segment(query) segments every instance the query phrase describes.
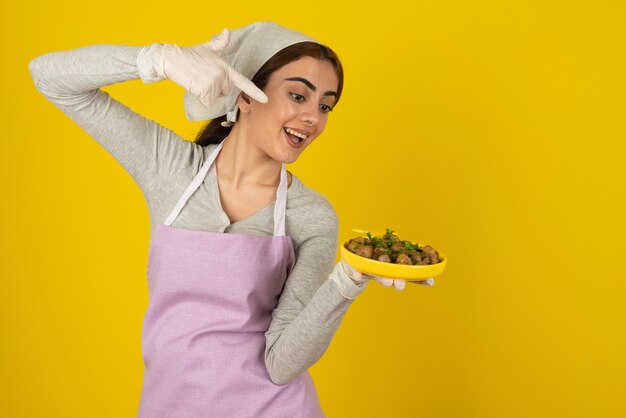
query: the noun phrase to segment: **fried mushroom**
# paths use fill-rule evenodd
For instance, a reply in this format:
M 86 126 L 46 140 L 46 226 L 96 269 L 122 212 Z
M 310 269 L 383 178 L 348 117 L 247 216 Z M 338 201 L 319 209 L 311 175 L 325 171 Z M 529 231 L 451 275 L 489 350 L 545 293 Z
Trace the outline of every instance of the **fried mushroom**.
M 395 264 L 411 265 L 413 264 L 410 258 L 407 254 L 401 253 L 397 256 Z
M 372 257 L 374 250 L 372 246 L 370 245 L 363 245 L 365 246 L 361 246 L 357 249 L 356 254 L 368 258 L 372 258 Z
M 424 253 L 429 259 L 430 263 L 428 264 L 436 264 L 440 261 L 438 257 L 437 252 L 430 246 L 424 246 L 422 249 Z

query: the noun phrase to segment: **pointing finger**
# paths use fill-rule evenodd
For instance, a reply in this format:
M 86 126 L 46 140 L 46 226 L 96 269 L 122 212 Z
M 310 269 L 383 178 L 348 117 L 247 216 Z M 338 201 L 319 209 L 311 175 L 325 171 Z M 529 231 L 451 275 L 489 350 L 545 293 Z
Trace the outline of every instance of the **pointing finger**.
M 268 99 L 264 92 L 257 87 L 253 82 L 231 67 L 229 67 L 229 77 L 233 84 L 253 99 L 261 103 L 267 103 Z

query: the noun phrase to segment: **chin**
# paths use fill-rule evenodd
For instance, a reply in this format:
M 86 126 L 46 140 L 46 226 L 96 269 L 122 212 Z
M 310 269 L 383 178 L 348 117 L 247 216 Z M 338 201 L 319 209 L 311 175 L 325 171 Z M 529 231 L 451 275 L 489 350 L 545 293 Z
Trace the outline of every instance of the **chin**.
M 298 155 L 294 157 L 289 157 L 282 159 L 281 163 L 288 164 L 294 163 L 298 159 L 299 155 Z
M 275 160 L 285 164 L 289 164 L 293 163 L 300 157 L 302 153 L 307 147 L 303 147 L 303 148 L 295 152 L 292 149 L 288 150 L 280 149 L 275 151 L 274 158 Z

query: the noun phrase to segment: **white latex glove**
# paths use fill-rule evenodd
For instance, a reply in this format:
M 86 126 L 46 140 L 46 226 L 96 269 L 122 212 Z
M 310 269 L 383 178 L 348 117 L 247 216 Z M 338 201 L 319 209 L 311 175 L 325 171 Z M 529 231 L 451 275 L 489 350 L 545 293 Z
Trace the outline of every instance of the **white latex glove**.
M 402 279 L 397 279 L 375 276 L 363 273 L 356 270 L 341 258 L 340 262 L 347 275 L 356 283 L 361 283 L 368 280 L 373 280 L 387 287 L 393 287 L 399 291 L 404 289 L 407 281 Z M 421 281 L 409 281 L 409 283 L 418 284 L 426 286 L 434 286 L 434 278 L 429 278 Z
M 153 57 L 154 70 L 159 77 L 166 78 L 178 84 L 197 97 L 204 105 L 209 106 L 215 102 L 218 97 L 227 95 L 233 86 L 237 87 L 253 99 L 261 103 L 267 103 L 268 99 L 266 95 L 248 79 L 236 70 L 221 57 L 220 53 L 228 44 L 230 40 L 230 32 L 225 28 L 223 32 L 212 41 L 189 47 L 180 47 L 174 44 L 163 44 L 160 52 Z

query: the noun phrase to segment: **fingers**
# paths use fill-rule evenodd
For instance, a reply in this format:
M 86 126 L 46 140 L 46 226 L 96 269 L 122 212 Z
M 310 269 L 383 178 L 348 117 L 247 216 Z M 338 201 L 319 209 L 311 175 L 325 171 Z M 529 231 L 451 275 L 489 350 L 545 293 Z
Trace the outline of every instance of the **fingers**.
M 393 281 L 393 285 L 396 290 L 400 291 L 404 289 L 406 284 L 406 280 L 396 279 Z
M 224 49 L 228 44 L 230 40 L 230 34 L 229 30 L 225 28 L 222 33 L 214 37 L 214 39 L 207 43 L 215 52 L 220 51 Z
M 374 279 L 377 282 L 387 287 L 393 287 L 397 290 L 399 291 L 404 289 L 406 284 L 406 281 L 401 279 L 393 279 L 382 277 L 375 276 Z
M 267 103 L 268 99 L 264 92 L 257 87 L 253 82 L 231 67 L 229 67 L 229 77 L 233 84 L 253 99 L 261 103 Z
M 232 67 L 225 62 L 228 79 L 233 85 L 237 87 L 253 99 L 261 103 L 267 103 L 268 99 L 264 92 L 258 88 L 255 84 Z M 225 28 L 222 33 L 216 36 L 209 42 L 207 44 L 213 51 L 218 53 L 226 47 L 230 41 L 230 31 Z M 225 95 L 223 91 L 221 95 Z
M 354 280 L 360 281 L 367 280 L 374 280 L 378 283 L 386 287 L 392 287 L 399 291 L 404 290 L 406 286 L 407 280 L 401 279 L 396 279 L 379 276 L 374 276 L 359 272 L 350 266 L 350 265 L 341 258 L 340 262 L 346 273 L 350 277 Z M 419 284 L 426 286 L 434 286 L 434 278 L 428 278 L 428 279 L 417 281 L 409 281 L 410 283 Z
M 377 282 L 387 287 L 389 287 L 393 285 L 394 280 L 392 279 L 381 277 L 375 276 L 374 279 Z
M 393 279 L 382 277 L 375 276 L 374 279 L 377 282 L 387 287 L 393 286 L 398 291 L 405 289 L 407 281 L 402 279 Z M 418 284 L 426 286 L 434 286 L 434 278 L 428 278 L 428 279 L 417 281 L 409 281 L 409 283 Z
M 352 281 L 361 282 L 371 279 L 372 277 L 368 275 L 356 270 L 346 262 L 342 259 L 341 259 L 340 263 L 344 271 Z

